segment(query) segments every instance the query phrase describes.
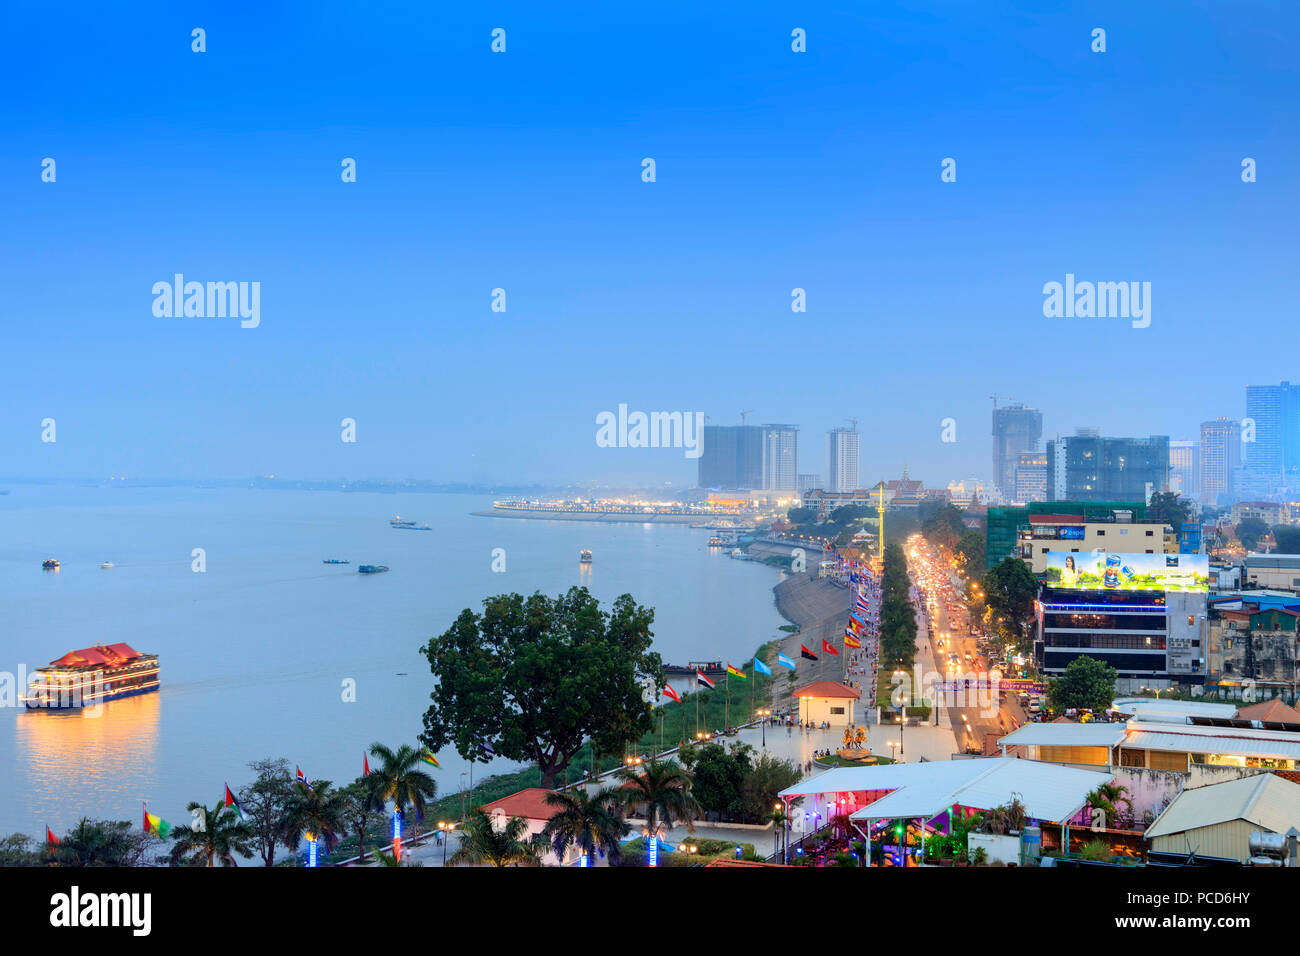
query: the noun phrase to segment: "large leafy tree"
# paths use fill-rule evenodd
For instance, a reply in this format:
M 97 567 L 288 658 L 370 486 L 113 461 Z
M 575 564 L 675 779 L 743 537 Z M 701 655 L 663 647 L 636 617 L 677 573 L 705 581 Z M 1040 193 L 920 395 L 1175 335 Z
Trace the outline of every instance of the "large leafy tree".
M 642 806 L 646 811 L 647 829 L 655 833 L 668 830 L 676 823 L 685 822 L 693 833 L 693 821 L 703 811 L 693 791 L 693 778 L 677 762 L 670 760 L 653 760 L 639 768 L 623 767 L 616 774 L 624 785 L 614 792 L 625 807 Z M 695 765 L 705 748 L 690 747 L 689 757 Z M 721 751 L 716 744 L 708 746 Z
M 287 805 L 292 797 L 295 785 L 284 758 L 265 758 L 248 763 L 255 776 L 253 782 L 239 790 L 238 799 L 247 819 L 247 824 L 252 834 L 250 843 L 266 868 L 273 866 L 277 846 L 283 841 L 285 830 L 284 822 Z
M 1288 554 L 1295 554 L 1300 553 L 1300 527 L 1289 525 L 1278 525 L 1273 527 L 1272 531 L 1279 553 Z
M 653 729 L 653 717 L 644 689 L 665 685 L 660 655 L 651 651 L 653 610 L 641 606 L 625 593 L 605 613 L 587 589 L 574 587 L 561 596 L 503 594 L 485 599 L 481 615 L 466 608 L 444 634 L 430 640 L 423 649 L 436 682 L 424 720 L 423 742 L 435 750 L 451 742 L 462 757 L 473 760 L 490 751 L 512 760 L 536 762 L 542 773 L 541 786 L 548 789 L 588 738 L 601 753 L 615 753 Z
M 1248 551 L 1253 551 L 1258 544 L 1260 539 L 1268 534 L 1268 525 L 1261 518 L 1251 517 L 1242 520 L 1235 526 L 1235 532 L 1243 547 Z
M 503 867 L 512 866 L 540 866 L 539 844 L 527 837 L 527 821 L 518 816 L 510 817 L 499 830 L 494 826 L 490 817 L 481 808 L 474 808 L 470 812 L 460 834 L 459 846 L 449 859 L 449 865 L 464 865 Z
M 1171 526 L 1175 532 L 1180 532 L 1183 523 L 1192 520 L 1194 506 L 1192 502 L 1183 498 L 1177 492 L 1158 492 L 1153 494 L 1146 510 L 1147 519 L 1153 521 L 1161 521 Z
M 945 502 L 921 523 L 922 535 L 932 544 L 943 549 L 952 550 L 966 531 L 963 521 L 963 512 L 953 504 Z
M 1001 561 L 986 573 L 983 584 L 984 600 L 994 619 L 1015 634 L 1021 635 L 1034 614 L 1034 605 L 1038 591 L 1038 582 L 1025 562 L 1014 556 Z
M 129 867 L 143 864 L 147 849 L 159 841 L 137 829 L 130 822 L 97 820 L 83 818 L 61 838 L 59 844 L 47 845 L 45 861 L 60 866 L 94 867 L 98 866 Z
M 630 831 L 630 827 L 619 813 L 612 809 L 618 802 L 612 789 L 604 788 L 589 796 L 585 788 L 579 787 L 569 792 L 552 792 L 547 794 L 546 802 L 558 810 L 544 826 L 543 835 L 550 843 L 557 858 L 562 862 L 569 847 L 573 846 L 593 860 L 598 856 L 610 858 L 611 864 L 619 858 L 621 838 Z
M 382 802 L 376 795 L 376 782 L 372 776 L 359 778 L 341 791 L 343 796 L 342 813 L 346 827 L 357 835 L 359 844 L 358 853 L 360 862 L 364 863 L 367 857 L 366 840 L 370 823 L 382 813 L 383 807 Z
M 745 778 L 750 768 L 748 755 L 742 752 L 730 752 L 715 743 L 703 747 L 694 765 L 692 790 L 696 799 L 704 810 L 724 815 L 737 815 L 743 811 L 742 795 Z
M 1087 656 L 1080 656 L 1070 662 L 1062 676 L 1049 681 L 1048 690 L 1049 703 L 1055 711 L 1073 708 L 1103 711 L 1114 701 L 1117 670 L 1109 664 Z
M 225 807 L 224 800 L 219 800 L 211 809 L 198 802 L 191 802 L 186 808 L 192 813 L 196 810 L 202 811 L 201 824 L 194 827 L 187 825 L 175 826 L 172 830 L 173 844 L 170 855 L 173 864 L 196 866 L 238 866 L 236 856 L 252 856 L 254 847 L 254 836 L 252 828 L 240 820 L 234 811 Z
M 968 580 L 975 580 L 983 577 L 987 570 L 986 557 L 986 535 L 976 530 L 967 530 L 962 533 L 954 549 L 954 553 L 960 566 L 965 570 Z

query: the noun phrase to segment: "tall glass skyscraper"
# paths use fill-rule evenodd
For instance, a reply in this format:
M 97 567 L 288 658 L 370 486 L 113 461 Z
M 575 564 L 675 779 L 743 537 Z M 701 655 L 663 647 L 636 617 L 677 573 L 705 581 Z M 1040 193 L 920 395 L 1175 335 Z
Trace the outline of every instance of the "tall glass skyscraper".
M 1235 480 L 1239 468 L 1241 439 L 1239 422 L 1232 418 L 1222 417 L 1201 424 L 1200 458 L 1201 473 L 1200 488 L 1201 499 L 1205 504 L 1215 506 L 1229 505 L 1237 500 Z
M 994 408 L 992 420 L 992 459 L 994 484 L 1009 500 L 1015 496 L 1015 474 L 1021 452 L 1038 451 L 1042 432 L 1042 412 L 1019 403 Z
M 1244 499 L 1272 499 L 1285 487 L 1295 487 L 1297 474 L 1300 474 L 1300 388 L 1286 381 L 1276 385 L 1246 386 L 1246 430 L 1242 432 L 1241 456 L 1243 486 L 1237 493 Z
M 1087 433 L 1047 442 L 1047 465 L 1048 499 L 1077 501 L 1114 500 L 1148 501 L 1150 494 L 1167 490 L 1169 476 L 1169 440 L 1167 436 L 1152 436 L 1148 438 L 1112 438 Z
M 698 463 L 698 487 L 730 490 L 763 488 L 763 430 L 757 426 L 719 426 L 705 425 L 701 453 Z

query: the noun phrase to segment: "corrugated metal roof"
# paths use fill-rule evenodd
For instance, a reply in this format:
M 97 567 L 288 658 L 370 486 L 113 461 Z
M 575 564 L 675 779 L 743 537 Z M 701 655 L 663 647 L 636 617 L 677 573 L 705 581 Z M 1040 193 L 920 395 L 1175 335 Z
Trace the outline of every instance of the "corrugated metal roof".
M 1197 733 L 1175 733 L 1151 730 L 1131 732 L 1122 745 L 1127 749 L 1140 749 L 1177 752 L 1221 754 L 1239 756 L 1272 757 L 1300 760 L 1300 734 L 1262 731 L 1246 731 L 1242 734 L 1218 734 L 1209 732 L 1229 728 L 1196 727 Z
M 915 818 L 935 816 L 955 804 L 982 809 L 999 806 L 1018 796 L 1031 818 L 1056 822 L 1066 819 L 1081 808 L 1089 792 L 1112 779 L 1111 774 L 1034 761 L 995 757 L 854 768 L 837 768 L 815 776 L 781 792 L 782 797 L 849 792 L 893 791 L 851 815 L 856 819 L 877 818 Z
M 1147 840 L 1236 820 L 1243 820 L 1275 833 L 1285 833 L 1291 827 L 1300 827 L 1300 785 L 1271 773 L 1262 773 L 1181 792 L 1146 832 Z
M 1074 746 L 1112 747 L 1123 742 L 1126 732 L 1124 723 L 1029 723 L 999 739 L 998 743 L 1006 745 Z

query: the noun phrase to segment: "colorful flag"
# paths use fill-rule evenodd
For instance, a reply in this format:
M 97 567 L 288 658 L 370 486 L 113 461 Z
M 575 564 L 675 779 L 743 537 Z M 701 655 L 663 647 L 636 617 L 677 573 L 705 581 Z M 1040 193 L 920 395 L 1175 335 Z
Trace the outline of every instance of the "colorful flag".
M 801 656 L 804 658 L 815 661 L 819 659 L 817 655 L 810 650 L 805 646 L 801 644 Z
M 727 670 L 729 676 L 733 676 L 741 680 L 747 680 L 747 675 L 742 669 L 738 669 L 728 663 Z
M 363 757 L 364 775 L 368 776 L 370 773 L 370 769 L 368 763 L 368 755 L 363 750 Z
M 482 748 L 486 755 L 491 758 L 495 758 L 497 755 L 490 743 L 484 741 Z
M 786 667 L 792 670 L 797 670 L 796 664 L 793 660 L 778 652 L 777 660 L 777 664 L 781 666 Z
M 428 747 L 422 747 L 420 757 L 421 761 L 434 767 L 440 769 L 440 765 L 436 757 Z
M 771 668 L 756 657 L 754 659 L 754 664 L 755 674 L 759 673 L 767 675 L 771 675 Z
M 826 653 L 839 656 L 839 651 L 824 638 L 822 642 L 823 648 L 823 652 Z
M 853 636 L 846 632 L 845 639 L 845 647 L 860 648 L 861 646 L 860 642 Z
M 663 696 L 664 696 L 680 704 L 681 702 L 681 698 L 677 691 L 670 685 L 666 685 L 663 689 Z
M 228 808 L 233 808 L 241 821 L 246 821 L 246 815 L 232 793 L 227 783 L 225 786 L 225 791 L 224 806 Z
M 170 834 L 172 828 L 170 824 L 158 816 L 150 814 L 145 806 L 143 814 L 143 827 L 145 831 L 153 834 L 161 839 L 166 839 Z
M 697 685 L 706 687 L 712 689 L 715 687 L 715 683 L 701 672 L 697 671 L 695 672 L 697 680 Z
M 47 833 L 47 844 L 54 846 L 60 844 L 60 839 L 56 836 L 53 833 L 47 825 L 46 831 Z
M 307 790 L 314 793 L 314 787 L 311 782 L 303 773 L 300 768 L 296 765 L 296 772 L 297 782 L 304 785 Z

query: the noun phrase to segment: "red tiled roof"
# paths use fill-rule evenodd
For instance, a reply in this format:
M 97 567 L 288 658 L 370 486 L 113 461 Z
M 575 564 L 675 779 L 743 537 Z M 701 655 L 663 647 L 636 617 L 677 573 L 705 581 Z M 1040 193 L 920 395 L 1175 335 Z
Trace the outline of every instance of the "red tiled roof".
M 561 807 L 548 804 L 546 800 L 547 795 L 557 791 L 540 788 L 528 788 L 484 805 L 480 808 L 490 817 L 498 808 L 507 818 L 516 816 L 534 820 L 548 820 L 561 811 Z
M 1239 709 L 1237 713 L 1238 718 L 1266 721 L 1279 721 L 1293 723 L 1300 723 L 1300 712 L 1277 698 L 1269 701 L 1253 704 Z
M 861 692 L 842 683 L 831 681 L 819 681 L 805 686 L 792 692 L 791 697 L 813 697 L 843 699 L 847 698 L 860 699 Z

